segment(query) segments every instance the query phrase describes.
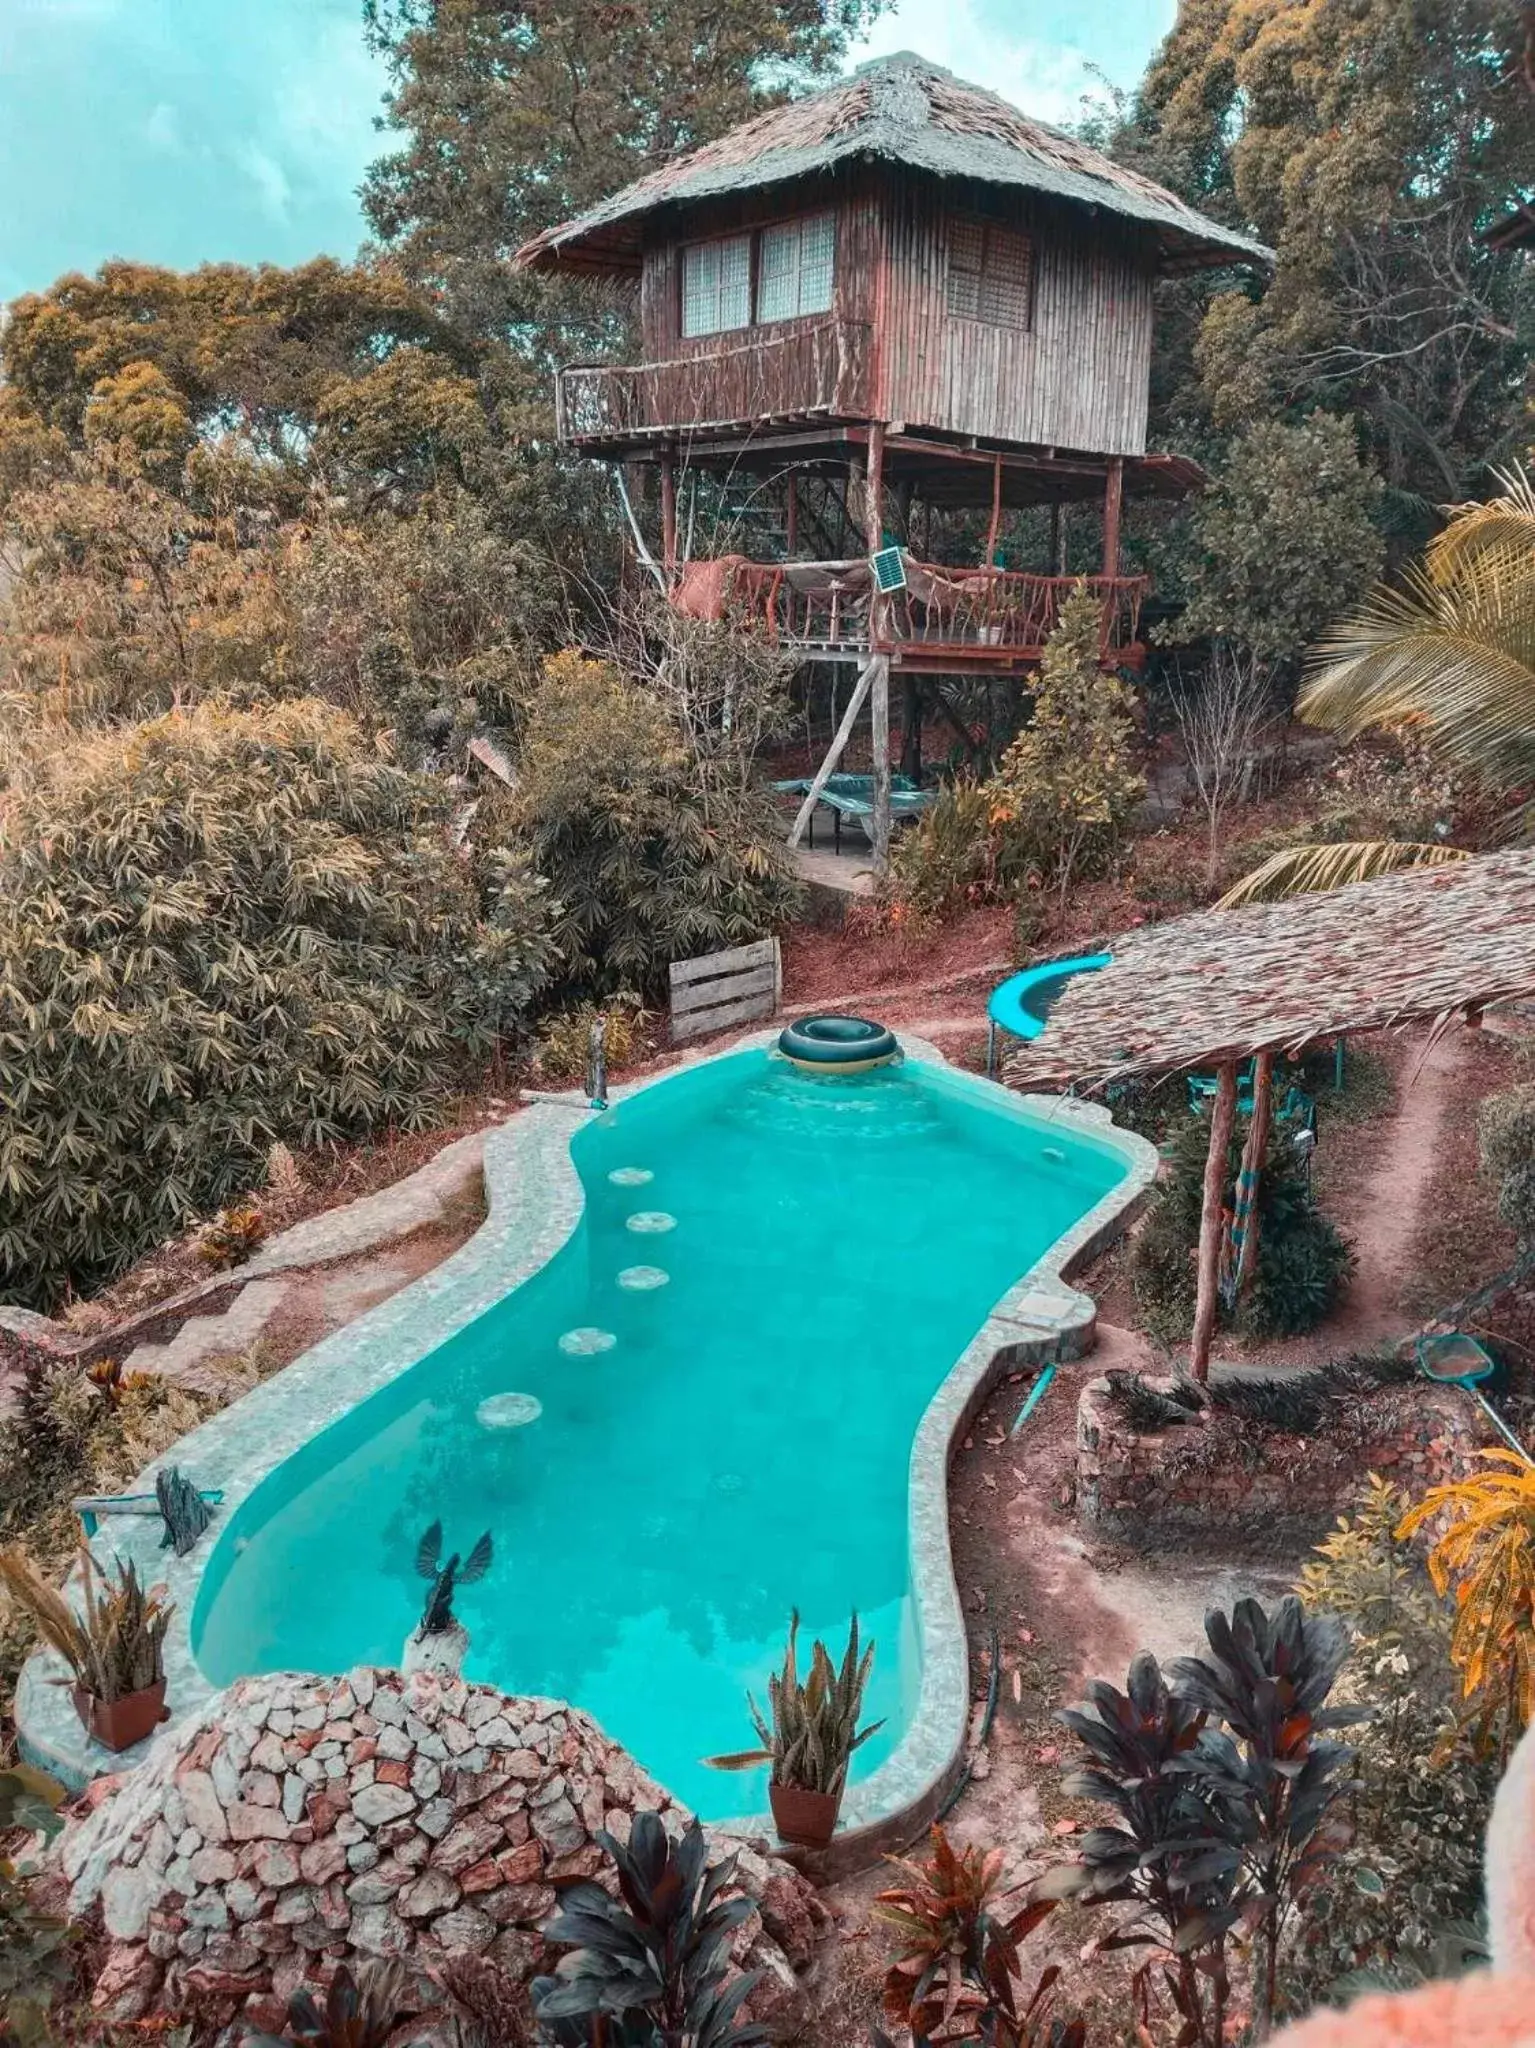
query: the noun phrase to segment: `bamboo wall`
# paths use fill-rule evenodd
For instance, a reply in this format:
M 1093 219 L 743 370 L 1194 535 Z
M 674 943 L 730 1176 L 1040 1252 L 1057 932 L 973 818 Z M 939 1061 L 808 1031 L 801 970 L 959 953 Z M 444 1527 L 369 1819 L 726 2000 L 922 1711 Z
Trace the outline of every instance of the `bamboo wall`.
M 1133 238 L 1115 221 L 1094 221 L 1026 194 L 904 178 L 886 183 L 882 206 L 884 294 L 878 320 L 882 349 L 879 389 L 884 418 L 968 435 L 1108 454 L 1144 453 L 1150 365 L 1153 277 L 1149 255 L 1137 260 Z M 1029 234 L 1033 255 L 1032 315 L 1028 331 L 950 316 L 947 307 L 948 234 L 951 222 L 967 215 L 999 218 Z
M 726 196 L 653 223 L 641 276 L 641 320 L 646 364 L 689 363 L 685 381 L 648 378 L 640 409 L 676 404 L 685 391 L 690 416 L 649 421 L 679 428 L 740 418 L 748 395 L 754 420 L 818 410 L 1009 442 L 1106 454 L 1144 453 L 1152 326 L 1153 263 L 1150 251 L 1127 222 L 1092 218 L 1037 196 L 866 164 L 776 190 Z M 827 208 L 838 216 L 832 312 L 690 339 L 681 336 L 681 248 L 685 243 Z M 952 316 L 947 305 L 948 236 L 955 220 L 994 217 L 1028 234 L 1032 251 L 1032 306 L 1028 330 Z M 856 407 L 832 402 L 829 389 L 802 389 L 809 357 L 794 343 L 797 330 L 830 322 L 841 331 L 840 347 L 868 358 L 841 368 L 836 397 L 856 396 Z M 746 377 L 741 356 L 756 345 L 762 356 Z

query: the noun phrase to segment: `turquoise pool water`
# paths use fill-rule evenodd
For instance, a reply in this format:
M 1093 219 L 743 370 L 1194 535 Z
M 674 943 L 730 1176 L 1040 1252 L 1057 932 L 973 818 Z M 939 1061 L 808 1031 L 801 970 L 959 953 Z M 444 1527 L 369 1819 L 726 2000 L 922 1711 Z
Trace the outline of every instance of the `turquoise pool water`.
M 840 1645 L 852 1607 L 878 1643 L 868 1709 L 887 1726 L 854 1760 L 861 1779 L 898 1743 L 917 1699 L 919 1671 L 908 1584 L 907 1475 L 913 1436 L 925 1408 L 995 1303 L 1053 1242 L 1127 1176 L 1121 1149 L 1030 1116 L 977 1084 L 915 1061 L 860 1077 L 816 1079 L 754 1049 L 697 1067 L 640 1092 L 580 1129 L 571 1146 L 588 1205 L 577 1233 L 540 1273 L 317 1437 L 264 1481 L 231 1519 L 206 1568 L 191 1623 L 195 1659 L 215 1685 L 252 1672 L 396 1661 L 425 1591 L 412 1569 L 417 1539 L 434 1518 L 461 1553 L 488 1527 L 496 1545 L 491 1573 L 456 1600 L 473 1640 L 466 1674 L 510 1691 L 564 1697 L 584 1708 L 680 1798 L 711 1819 L 765 1808 L 765 1777 L 711 1773 L 701 1757 L 749 1742 L 743 1692 L 764 1690 L 794 1604 L 807 1628 Z

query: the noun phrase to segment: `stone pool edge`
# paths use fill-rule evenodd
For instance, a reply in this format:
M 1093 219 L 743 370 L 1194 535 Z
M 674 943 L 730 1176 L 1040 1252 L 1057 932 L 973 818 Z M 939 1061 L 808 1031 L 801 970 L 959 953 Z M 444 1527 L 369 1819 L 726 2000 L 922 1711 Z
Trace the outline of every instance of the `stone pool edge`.
M 322 1430 L 400 1375 L 546 1265 L 567 1244 L 584 1215 L 585 1197 L 568 1142 L 592 1112 L 575 1094 L 539 1099 L 487 1135 L 484 1168 L 488 1214 L 480 1229 L 442 1264 L 328 1337 L 172 1446 L 133 1482 L 133 1491 L 152 1490 L 157 1471 L 174 1462 L 199 1486 L 224 1488 L 224 1501 L 210 1529 L 183 1559 L 158 1549 L 158 1521 L 125 1519 L 103 1525 L 92 1548 L 134 1560 L 147 1581 L 164 1584 L 176 1608 L 164 1647 L 171 1718 L 146 1742 L 116 1756 L 85 1737 L 52 1654 L 34 1653 L 18 1679 L 14 1710 L 21 1753 L 74 1790 L 145 1760 L 154 1743 L 202 1713 L 216 1692 L 191 1654 L 190 1623 L 204 1571 L 226 1522 L 268 1475 Z M 931 1398 L 913 1439 L 908 1486 L 908 1538 L 920 1668 L 918 1708 L 896 1752 L 846 1795 L 838 1836 L 812 1860 L 817 1874 L 837 1875 L 867 1866 L 920 1831 L 945 1800 L 963 1764 L 970 1710 L 968 1640 L 949 1541 L 947 1472 L 953 1445 L 999 1378 L 1023 1365 L 1079 1356 L 1088 1348 L 1096 1307 L 1064 1278 L 1122 1231 L 1156 1175 L 1157 1153 L 1147 1141 L 1114 1125 L 1107 1109 L 1069 1097 L 1019 1095 L 955 1068 L 931 1042 L 906 1035 L 902 1045 L 961 1094 L 1034 1121 L 1063 1121 L 1124 1155 L 1126 1177 L 1051 1246 L 999 1300 Z M 683 1059 L 659 1074 L 611 1091 L 614 1103 L 700 1064 L 774 1043 L 777 1027 Z M 715 1824 L 734 1833 L 773 1840 L 771 1820 L 764 1814 Z

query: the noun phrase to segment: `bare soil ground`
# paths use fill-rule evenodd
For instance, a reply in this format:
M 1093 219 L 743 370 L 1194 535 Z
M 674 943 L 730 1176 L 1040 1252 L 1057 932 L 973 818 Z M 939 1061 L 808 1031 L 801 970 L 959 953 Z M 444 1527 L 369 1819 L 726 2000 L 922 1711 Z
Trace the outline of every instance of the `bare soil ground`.
M 1028 1387 L 1022 1380 L 1003 1385 L 981 1416 L 950 1467 L 951 1529 L 958 1582 L 970 1627 L 972 1700 L 978 1719 L 990 1690 L 992 1630 L 996 1630 L 999 1664 L 995 1717 L 972 1777 L 944 1823 L 953 1841 L 1003 1847 L 1011 1879 L 1022 1882 L 1071 1851 L 1072 1838 L 1093 1816 L 1059 1787 L 1074 1746 L 1053 1715 L 1079 1699 L 1086 1680 L 1103 1676 L 1122 1686 L 1130 1659 L 1144 1647 L 1163 1660 L 1203 1648 L 1203 1612 L 1252 1593 L 1269 1601 L 1291 1587 L 1306 1553 L 1300 1548 L 1245 1558 L 1179 1551 L 1146 1556 L 1087 1538 L 1075 1520 L 1073 1493 L 1076 1401 L 1081 1384 L 1103 1366 L 1102 1353 L 1061 1371 L 1016 1439 L 1008 1434 Z M 820 2048 L 865 2048 L 891 1943 L 872 1912 L 874 1897 L 893 1875 L 886 1869 L 843 1882 L 830 1893 L 843 1938 L 824 1954 L 809 2038 Z M 1120 2039 L 1129 1966 L 1110 1956 L 1083 1967 L 1080 1948 L 1103 1927 L 1079 1910 L 1062 1910 L 1026 1950 L 1029 1981 L 1051 1961 L 1065 1971 L 1062 2008 L 1098 2013 L 1106 2040 Z

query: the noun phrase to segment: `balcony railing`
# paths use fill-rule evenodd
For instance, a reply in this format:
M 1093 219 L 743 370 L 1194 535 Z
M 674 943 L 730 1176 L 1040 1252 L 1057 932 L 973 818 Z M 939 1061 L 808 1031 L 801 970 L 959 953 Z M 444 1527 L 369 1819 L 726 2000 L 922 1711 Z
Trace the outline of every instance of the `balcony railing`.
M 1062 605 L 1073 591 L 1083 587 L 1100 602 L 1100 658 L 1114 662 L 1138 656 L 1140 610 L 1150 582 L 1146 577 L 1054 576 L 982 568 L 962 569 L 905 560 L 906 589 L 883 597 L 878 641 L 871 636 L 872 579 L 867 562 L 761 564 L 730 558 L 687 565 L 673 597 L 680 609 L 706 616 L 735 616 L 764 631 L 774 643 L 808 653 L 892 652 L 910 661 L 920 653 L 981 668 L 1037 660 L 1059 620 Z
M 869 325 L 829 319 L 802 323 L 671 360 L 633 365 L 571 365 L 559 371 L 556 389 L 558 433 L 563 443 L 635 440 L 809 418 L 862 418 L 868 413 Z

